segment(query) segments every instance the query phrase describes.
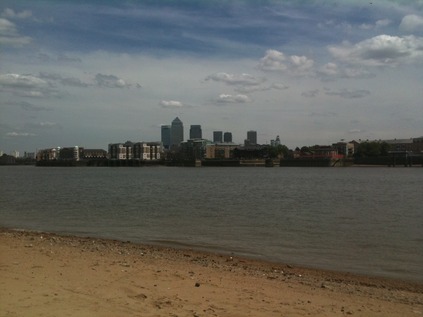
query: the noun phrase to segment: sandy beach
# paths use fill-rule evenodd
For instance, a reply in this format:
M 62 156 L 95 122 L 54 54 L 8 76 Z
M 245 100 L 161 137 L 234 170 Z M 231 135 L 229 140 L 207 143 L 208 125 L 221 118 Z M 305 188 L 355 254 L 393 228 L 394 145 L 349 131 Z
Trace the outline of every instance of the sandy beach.
M 0 316 L 232 316 L 406 316 L 423 316 L 423 285 L 418 283 L 296 267 L 290 265 L 264 262 L 240 258 L 233 254 L 211 254 L 191 250 L 142 245 L 117 241 L 2 229 L 0 235 Z

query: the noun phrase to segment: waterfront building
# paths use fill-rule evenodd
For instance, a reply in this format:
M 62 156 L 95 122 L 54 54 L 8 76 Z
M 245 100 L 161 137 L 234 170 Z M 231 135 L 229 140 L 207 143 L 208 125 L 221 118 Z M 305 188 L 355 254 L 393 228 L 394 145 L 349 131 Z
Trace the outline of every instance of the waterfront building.
M 225 132 L 223 138 L 224 142 L 227 143 L 231 143 L 232 141 L 232 133 L 230 132 Z
M 213 134 L 213 142 L 216 143 L 222 143 L 223 141 L 223 132 L 221 131 L 214 131 Z
M 171 142 L 170 143 L 170 148 L 177 148 L 179 147 L 181 142 L 183 142 L 184 138 L 184 134 L 183 125 L 182 121 L 177 117 L 172 121 L 170 135 Z
M 56 148 L 52 148 L 39 150 L 37 153 L 36 160 L 39 161 L 47 161 L 56 160 L 59 158 L 60 148 L 60 147 Z
M 161 144 L 157 142 L 138 142 L 133 145 L 133 159 L 138 160 L 148 160 L 146 161 L 159 160 L 161 157 Z
M 163 145 L 164 149 L 169 149 L 171 144 L 171 126 L 169 125 L 162 125 L 161 128 L 161 141 Z
M 210 142 L 209 140 L 201 139 L 191 139 L 181 143 L 181 152 L 183 159 L 190 160 L 200 160 L 204 158 L 205 157 L 206 147 Z
M 338 154 L 341 154 L 345 156 L 346 157 L 352 157 L 354 154 L 354 143 L 350 142 L 341 142 L 343 141 L 332 144 L 332 147 L 336 149 L 338 152 Z
M 190 130 L 190 139 L 202 139 L 202 132 L 201 125 L 191 125 Z
M 83 149 L 82 159 L 86 160 L 95 159 L 106 159 L 107 157 L 107 151 L 106 151 L 102 149 Z
M 133 158 L 132 153 L 133 143 L 129 141 L 128 141 L 123 144 L 121 143 L 109 144 L 108 153 L 109 151 L 109 158 L 113 160 L 128 160 Z
M 80 159 L 83 155 L 83 148 L 81 147 L 76 146 L 74 147 L 66 147 L 60 148 L 58 156 L 59 161 L 60 160 L 70 160 L 79 161 Z
M 219 143 L 217 144 L 210 144 L 206 146 L 205 158 L 208 159 L 230 159 L 234 157 L 234 151 L 238 146 L 238 145 L 231 143 Z

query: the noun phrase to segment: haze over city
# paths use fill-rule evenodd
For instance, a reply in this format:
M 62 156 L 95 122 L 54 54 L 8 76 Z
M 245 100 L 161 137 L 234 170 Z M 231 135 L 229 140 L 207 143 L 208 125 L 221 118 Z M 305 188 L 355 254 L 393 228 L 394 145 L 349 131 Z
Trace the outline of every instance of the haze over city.
M 91 148 L 107 148 L 107 143 L 131 141 L 160 141 L 160 125 L 169 124 L 177 116 L 183 121 L 187 137 L 190 125 L 201 124 L 204 137 L 211 139 L 215 130 L 232 132 L 234 142 L 242 143 L 248 130 L 257 130 L 258 143 L 266 144 L 279 135 L 282 143 L 290 147 L 318 144 L 329 144 L 341 140 L 409 138 L 423 135 L 423 1 L 306 1 L 138 1 L 55 1 L 3 0 L 0 5 L 0 151 L 33 151 L 37 148 L 80 145 Z

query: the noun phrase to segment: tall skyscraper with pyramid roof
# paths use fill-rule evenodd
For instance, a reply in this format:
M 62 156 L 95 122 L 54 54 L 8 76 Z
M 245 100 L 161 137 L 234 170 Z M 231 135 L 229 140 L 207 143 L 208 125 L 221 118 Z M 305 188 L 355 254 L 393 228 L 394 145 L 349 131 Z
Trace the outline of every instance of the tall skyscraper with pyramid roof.
M 184 133 L 183 124 L 181 120 L 177 117 L 172 121 L 171 126 L 171 148 L 178 147 L 179 147 L 180 143 L 184 141 Z

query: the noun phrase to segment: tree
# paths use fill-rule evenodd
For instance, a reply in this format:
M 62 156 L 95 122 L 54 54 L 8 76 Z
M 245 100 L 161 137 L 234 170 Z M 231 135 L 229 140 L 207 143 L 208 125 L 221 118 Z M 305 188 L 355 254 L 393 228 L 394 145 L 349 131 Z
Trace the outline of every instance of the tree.
M 289 148 L 285 145 L 278 145 L 276 146 L 269 146 L 267 150 L 268 152 L 268 156 L 271 158 L 283 157 L 287 157 L 289 153 Z
M 385 156 L 387 155 L 389 150 L 389 146 L 390 145 L 385 142 L 371 141 L 367 141 L 359 144 L 357 151 L 355 155 L 357 157 L 370 157 Z

